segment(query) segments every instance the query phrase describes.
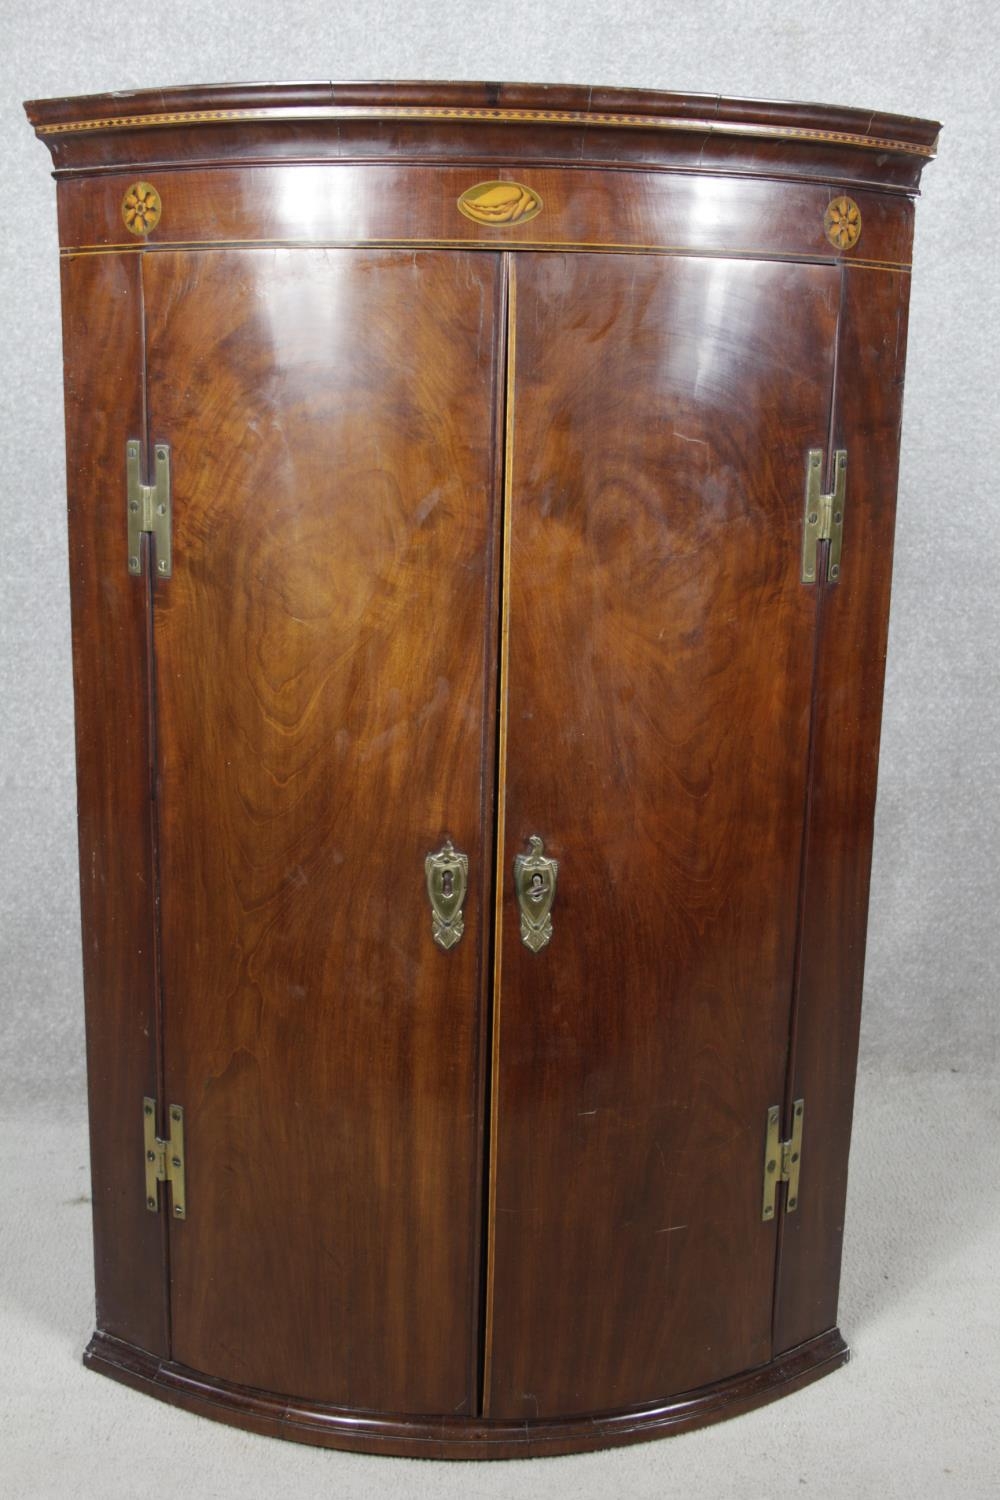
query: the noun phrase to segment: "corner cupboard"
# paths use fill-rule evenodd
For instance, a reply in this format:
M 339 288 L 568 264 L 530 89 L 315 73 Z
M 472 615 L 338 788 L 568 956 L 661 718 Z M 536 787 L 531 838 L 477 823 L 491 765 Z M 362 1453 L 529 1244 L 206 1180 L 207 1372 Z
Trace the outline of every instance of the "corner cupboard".
M 874 809 L 915 191 L 938 134 L 934 122 L 844 109 L 674 94 L 490 84 L 304 84 L 186 88 L 28 104 L 58 177 L 81 860 L 97 1285 L 91 1367 L 168 1401 L 256 1431 L 371 1452 L 476 1457 L 569 1452 L 694 1427 L 793 1390 L 845 1361 L 837 1305 Z

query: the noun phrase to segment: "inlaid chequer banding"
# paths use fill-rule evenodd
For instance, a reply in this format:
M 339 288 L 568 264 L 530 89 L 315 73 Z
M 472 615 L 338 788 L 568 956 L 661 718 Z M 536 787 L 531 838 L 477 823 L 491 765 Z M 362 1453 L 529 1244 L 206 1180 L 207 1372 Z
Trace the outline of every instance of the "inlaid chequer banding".
M 290 109 L 247 108 L 163 112 L 46 124 L 36 127 L 38 136 L 177 125 L 317 119 L 346 120 L 357 119 L 450 120 L 508 124 L 535 123 L 600 126 L 622 129 L 670 130 L 828 143 L 934 158 L 935 147 L 854 133 L 787 126 L 627 114 L 563 110 L 469 108 L 431 106 L 337 106 Z

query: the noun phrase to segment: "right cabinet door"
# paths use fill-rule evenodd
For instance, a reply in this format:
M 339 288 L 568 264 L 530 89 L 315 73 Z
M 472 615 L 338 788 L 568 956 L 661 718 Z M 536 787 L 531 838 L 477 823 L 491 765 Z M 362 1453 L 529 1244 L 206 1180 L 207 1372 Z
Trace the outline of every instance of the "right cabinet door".
M 817 587 L 800 582 L 806 451 L 828 447 L 841 277 L 833 266 L 638 255 L 519 254 L 511 285 L 500 849 L 485 1390 L 488 1415 L 528 1418 L 630 1407 L 687 1391 L 770 1359 L 777 1222 L 761 1222 L 762 1155 L 767 1108 L 784 1099 L 794 981 L 817 625 Z M 536 834 L 559 867 L 550 941 L 537 952 L 522 942 L 512 863 Z

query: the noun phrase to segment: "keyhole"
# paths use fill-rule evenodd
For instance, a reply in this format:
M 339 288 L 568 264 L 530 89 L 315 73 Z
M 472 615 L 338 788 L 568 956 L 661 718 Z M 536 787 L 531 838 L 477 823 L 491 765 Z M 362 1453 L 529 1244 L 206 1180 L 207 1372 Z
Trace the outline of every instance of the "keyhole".
M 445 897 L 451 897 L 453 894 L 453 873 L 449 870 L 445 870 L 442 875 L 442 892 Z

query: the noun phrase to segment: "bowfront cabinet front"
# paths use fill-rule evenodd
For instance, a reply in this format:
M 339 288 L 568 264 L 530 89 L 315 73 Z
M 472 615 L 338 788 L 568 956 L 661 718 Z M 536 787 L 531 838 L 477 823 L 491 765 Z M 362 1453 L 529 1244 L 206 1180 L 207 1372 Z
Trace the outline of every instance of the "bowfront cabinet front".
M 665 1432 L 745 1410 L 844 1361 L 836 1308 L 863 958 L 900 416 L 913 197 L 938 127 L 902 117 L 681 96 L 489 85 L 300 85 L 159 92 L 28 105 L 59 176 L 80 830 L 98 1313 L 88 1364 L 165 1399 L 256 1430 L 370 1451 L 457 1456 L 563 1452 Z

